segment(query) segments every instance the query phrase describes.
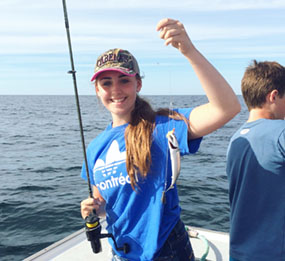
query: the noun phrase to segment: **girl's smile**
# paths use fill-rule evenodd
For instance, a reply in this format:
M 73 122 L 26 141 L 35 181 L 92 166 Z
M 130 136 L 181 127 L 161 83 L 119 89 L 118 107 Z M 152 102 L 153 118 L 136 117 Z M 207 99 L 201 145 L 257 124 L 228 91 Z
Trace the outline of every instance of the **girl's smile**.
M 134 108 L 137 92 L 139 92 L 141 88 L 141 80 L 137 79 L 136 77 L 128 76 L 122 73 L 115 71 L 105 71 L 100 74 L 97 79 L 95 84 L 96 92 L 104 106 L 111 112 L 113 120 L 113 127 L 121 125 L 127 123 L 130 119 L 131 113 Z

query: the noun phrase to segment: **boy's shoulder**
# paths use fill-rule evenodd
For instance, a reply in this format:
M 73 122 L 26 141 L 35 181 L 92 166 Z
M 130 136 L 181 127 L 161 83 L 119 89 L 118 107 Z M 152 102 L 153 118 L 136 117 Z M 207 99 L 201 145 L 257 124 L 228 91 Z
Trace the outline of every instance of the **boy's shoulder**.
M 281 133 L 285 134 L 285 120 L 281 120 L 263 119 L 258 119 L 258 120 L 250 122 L 246 122 L 239 127 L 232 137 L 232 139 L 236 139 L 237 137 L 244 136 L 253 136 L 257 138 L 260 137 L 266 137 L 265 133 L 266 134 L 270 136 L 273 135 L 277 136 L 283 134 Z

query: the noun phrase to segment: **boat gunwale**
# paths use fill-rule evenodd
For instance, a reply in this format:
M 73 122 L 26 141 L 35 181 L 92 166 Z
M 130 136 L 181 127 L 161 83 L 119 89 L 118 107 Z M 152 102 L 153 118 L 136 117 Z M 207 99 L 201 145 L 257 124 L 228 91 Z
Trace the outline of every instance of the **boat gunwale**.
M 79 244 L 86 240 L 87 240 L 85 233 L 85 228 L 83 227 L 62 239 L 57 241 L 45 248 L 28 257 L 24 259 L 24 261 L 43 260 L 42 257 L 45 260 L 49 260 L 67 251 L 69 246 L 74 247 Z M 229 241 L 229 233 L 220 231 L 211 230 L 204 228 L 195 227 L 187 225 L 186 224 L 185 228 L 198 232 L 199 235 L 204 235 L 207 240 L 209 241 L 210 247 L 214 246 L 211 241 L 213 240 L 222 242 Z M 104 218 L 101 223 L 103 230 L 105 229 L 106 225 L 106 221 Z M 65 246 L 62 248 L 57 248 L 61 246 Z M 52 257 L 49 259 L 47 258 Z

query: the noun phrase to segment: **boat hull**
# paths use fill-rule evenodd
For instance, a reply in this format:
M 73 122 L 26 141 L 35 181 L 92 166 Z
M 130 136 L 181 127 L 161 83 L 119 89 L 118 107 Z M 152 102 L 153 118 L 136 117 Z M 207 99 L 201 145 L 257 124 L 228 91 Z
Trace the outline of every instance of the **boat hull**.
M 94 260 L 107 261 L 111 261 L 111 248 L 106 238 L 102 239 L 101 238 L 102 252 L 95 254 L 93 252 L 90 243 L 86 238 L 85 230 L 81 229 L 61 240 L 23 260 L 26 261 L 42 261 L 46 260 L 63 261 Z M 206 239 L 209 245 L 208 254 L 206 260 L 211 261 L 225 261 L 229 260 L 229 235 L 226 233 L 198 228 L 188 227 L 186 228 L 196 231 L 201 237 Z M 199 260 L 205 254 L 207 247 L 204 241 L 198 238 L 190 238 L 196 259 Z M 102 222 L 103 232 L 106 225 L 105 220 Z

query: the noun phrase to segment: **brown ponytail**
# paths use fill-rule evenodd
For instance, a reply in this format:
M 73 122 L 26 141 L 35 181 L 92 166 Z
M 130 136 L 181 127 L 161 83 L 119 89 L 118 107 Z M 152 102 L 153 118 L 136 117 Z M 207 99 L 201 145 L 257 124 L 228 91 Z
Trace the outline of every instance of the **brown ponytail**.
M 178 120 L 184 120 L 189 128 L 188 120 L 182 115 L 174 111 L 167 109 L 159 109 L 158 111 L 154 111 L 151 106 L 147 101 L 143 99 L 139 96 L 137 96 L 134 110 L 132 111 L 131 118 L 130 122 L 126 129 L 125 133 L 126 149 L 126 166 L 128 174 L 130 178 L 132 189 L 133 187 L 133 191 L 137 185 L 137 177 L 138 173 L 141 177 L 145 178 L 147 175 L 151 165 L 151 151 L 152 135 L 155 125 L 155 115 L 162 115 Z

